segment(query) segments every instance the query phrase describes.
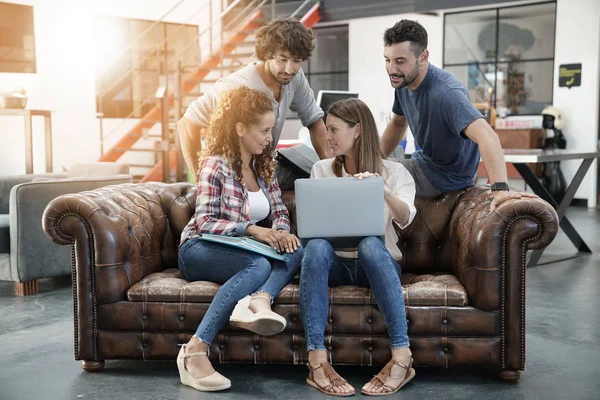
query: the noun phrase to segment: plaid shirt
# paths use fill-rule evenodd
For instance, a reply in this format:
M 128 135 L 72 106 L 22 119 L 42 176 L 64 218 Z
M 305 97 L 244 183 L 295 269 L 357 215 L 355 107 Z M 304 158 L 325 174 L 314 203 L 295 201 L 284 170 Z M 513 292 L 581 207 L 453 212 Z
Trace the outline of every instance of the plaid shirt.
M 195 213 L 184 229 L 181 236 L 181 244 L 197 233 L 207 233 L 219 235 L 244 235 L 247 227 L 250 223 L 249 201 L 247 188 L 235 179 L 235 173 L 225 158 L 221 156 L 209 156 L 203 162 L 199 176 L 195 208 Z M 261 179 L 257 177 L 258 183 L 269 200 L 270 208 L 268 223 L 274 229 L 282 229 L 289 232 L 290 224 L 288 212 L 281 199 L 281 192 L 276 179 L 267 187 Z

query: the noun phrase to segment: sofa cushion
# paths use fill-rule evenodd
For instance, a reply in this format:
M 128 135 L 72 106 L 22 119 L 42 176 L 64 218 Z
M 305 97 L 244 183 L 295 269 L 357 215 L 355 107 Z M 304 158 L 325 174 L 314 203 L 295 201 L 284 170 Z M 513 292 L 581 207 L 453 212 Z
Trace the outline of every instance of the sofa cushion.
M 9 214 L 0 214 L 0 253 L 10 253 L 10 218 Z
M 182 278 L 177 269 L 168 269 L 161 272 L 148 275 L 129 289 L 127 295 L 129 301 L 192 303 L 210 303 L 221 286 L 207 281 L 188 282 Z M 466 306 L 468 301 L 466 292 L 456 276 L 445 274 L 434 274 L 418 275 L 410 273 L 402 274 L 403 293 L 406 306 Z M 370 290 L 354 286 L 344 286 L 330 289 L 329 297 L 332 304 L 347 305 L 356 305 L 365 304 L 376 305 L 376 301 Z M 275 304 L 298 304 L 298 286 L 291 284 L 286 286 L 275 300 Z

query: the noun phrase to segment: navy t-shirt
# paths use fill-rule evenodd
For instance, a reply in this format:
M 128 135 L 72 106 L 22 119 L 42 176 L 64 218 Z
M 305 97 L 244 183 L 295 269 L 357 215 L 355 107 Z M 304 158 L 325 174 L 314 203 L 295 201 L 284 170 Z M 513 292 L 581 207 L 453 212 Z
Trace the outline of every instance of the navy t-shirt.
M 406 117 L 416 143 L 422 150 L 417 150 L 412 155 L 434 187 L 443 192 L 464 188 L 473 185 L 480 159 L 479 149 L 477 144 L 464 135 L 463 131 L 471 122 L 483 116 L 471 103 L 468 92 L 462 83 L 451 74 L 430 64 L 425 79 L 414 92 L 406 87 L 395 90 L 395 99 L 392 111 L 396 114 Z

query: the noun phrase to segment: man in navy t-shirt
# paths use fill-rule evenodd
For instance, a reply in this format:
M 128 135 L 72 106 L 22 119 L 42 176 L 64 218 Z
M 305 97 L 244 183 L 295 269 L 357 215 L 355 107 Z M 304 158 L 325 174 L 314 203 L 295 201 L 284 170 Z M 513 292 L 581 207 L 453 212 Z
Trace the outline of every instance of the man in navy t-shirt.
M 402 20 L 384 32 L 384 57 L 391 84 L 395 88 L 394 115 L 384 132 L 381 143 L 383 153 L 387 156 L 391 154 L 405 134 L 407 123 L 410 127 L 416 144 L 421 150 L 415 151 L 410 159 L 401 161 L 415 179 L 417 196 L 431 198 L 448 191 L 466 188 L 474 184 L 481 155 L 492 185 L 493 200 L 491 210 L 507 199 L 536 196 L 527 193 L 509 192 L 507 183 L 507 174 L 503 152 L 497 135 L 470 101 L 468 91 L 453 75 L 429 63 L 428 36 L 423 26 L 412 20 Z

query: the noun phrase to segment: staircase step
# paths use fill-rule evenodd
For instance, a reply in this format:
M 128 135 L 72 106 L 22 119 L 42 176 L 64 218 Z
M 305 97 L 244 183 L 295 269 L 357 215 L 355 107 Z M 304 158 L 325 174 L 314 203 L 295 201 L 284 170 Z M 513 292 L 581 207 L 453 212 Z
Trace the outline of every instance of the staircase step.
M 250 58 L 254 56 L 254 52 L 247 52 L 243 53 L 237 53 L 225 54 L 223 57 L 223 59 L 235 59 L 246 58 Z
M 209 83 L 213 84 L 217 82 L 217 80 L 215 79 L 199 79 L 189 78 L 185 78 L 184 83 L 183 81 L 184 85 L 186 82 L 203 83 Z
M 149 123 L 155 124 L 163 122 L 159 119 L 141 119 L 140 122 Z M 173 114 L 169 114 L 170 117 L 173 117 Z M 132 136 L 136 137 L 139 135 L 134 135 Z M 170 123 L 173 123 L 173 121 L 170 121 Z M 170 109 L 169 111 L 171 111 Z
M 154 164 L 136 164 L 128 163 L 127 165 L 131 168 L 152 168 L 156 165 Z
M 114 148 L 115 151 L 126 153 L 124 152 L 151 152 L 155 153 L 164 151 L 162 149 L 154 148 Z
M 245 65 L 230 65 L 226 66 L 219 66 L 208 68 L 199 68 L 196 70 L 207 71 L 220 71 L 221 69 L 229 71 L 235 71 L 243 67 Z
M 251 35 L 255 33 L 258 29 L 258 28 L 253 29 L 237 30 L 235 28 L 231 29 L 227 29 L 227 27 L 226 26 L 224 32 L 227 32 L 235 34 L 242 34 Z
M 134 138 L 159 138 L 159 140 L 162 136 L 159 134 L 150 134 L 146 135 L 142 134 L 141 136 L 139 135 L 128 133 L 127 133 L 122 136 L 126 136 Z
M 255 46 L 257 42 L 255 41 L 257 40 L 243 40 L 241 41 L 230 41 L 226 43 L 226 45 L 245 46 L 243 45 L 250 46 Z

